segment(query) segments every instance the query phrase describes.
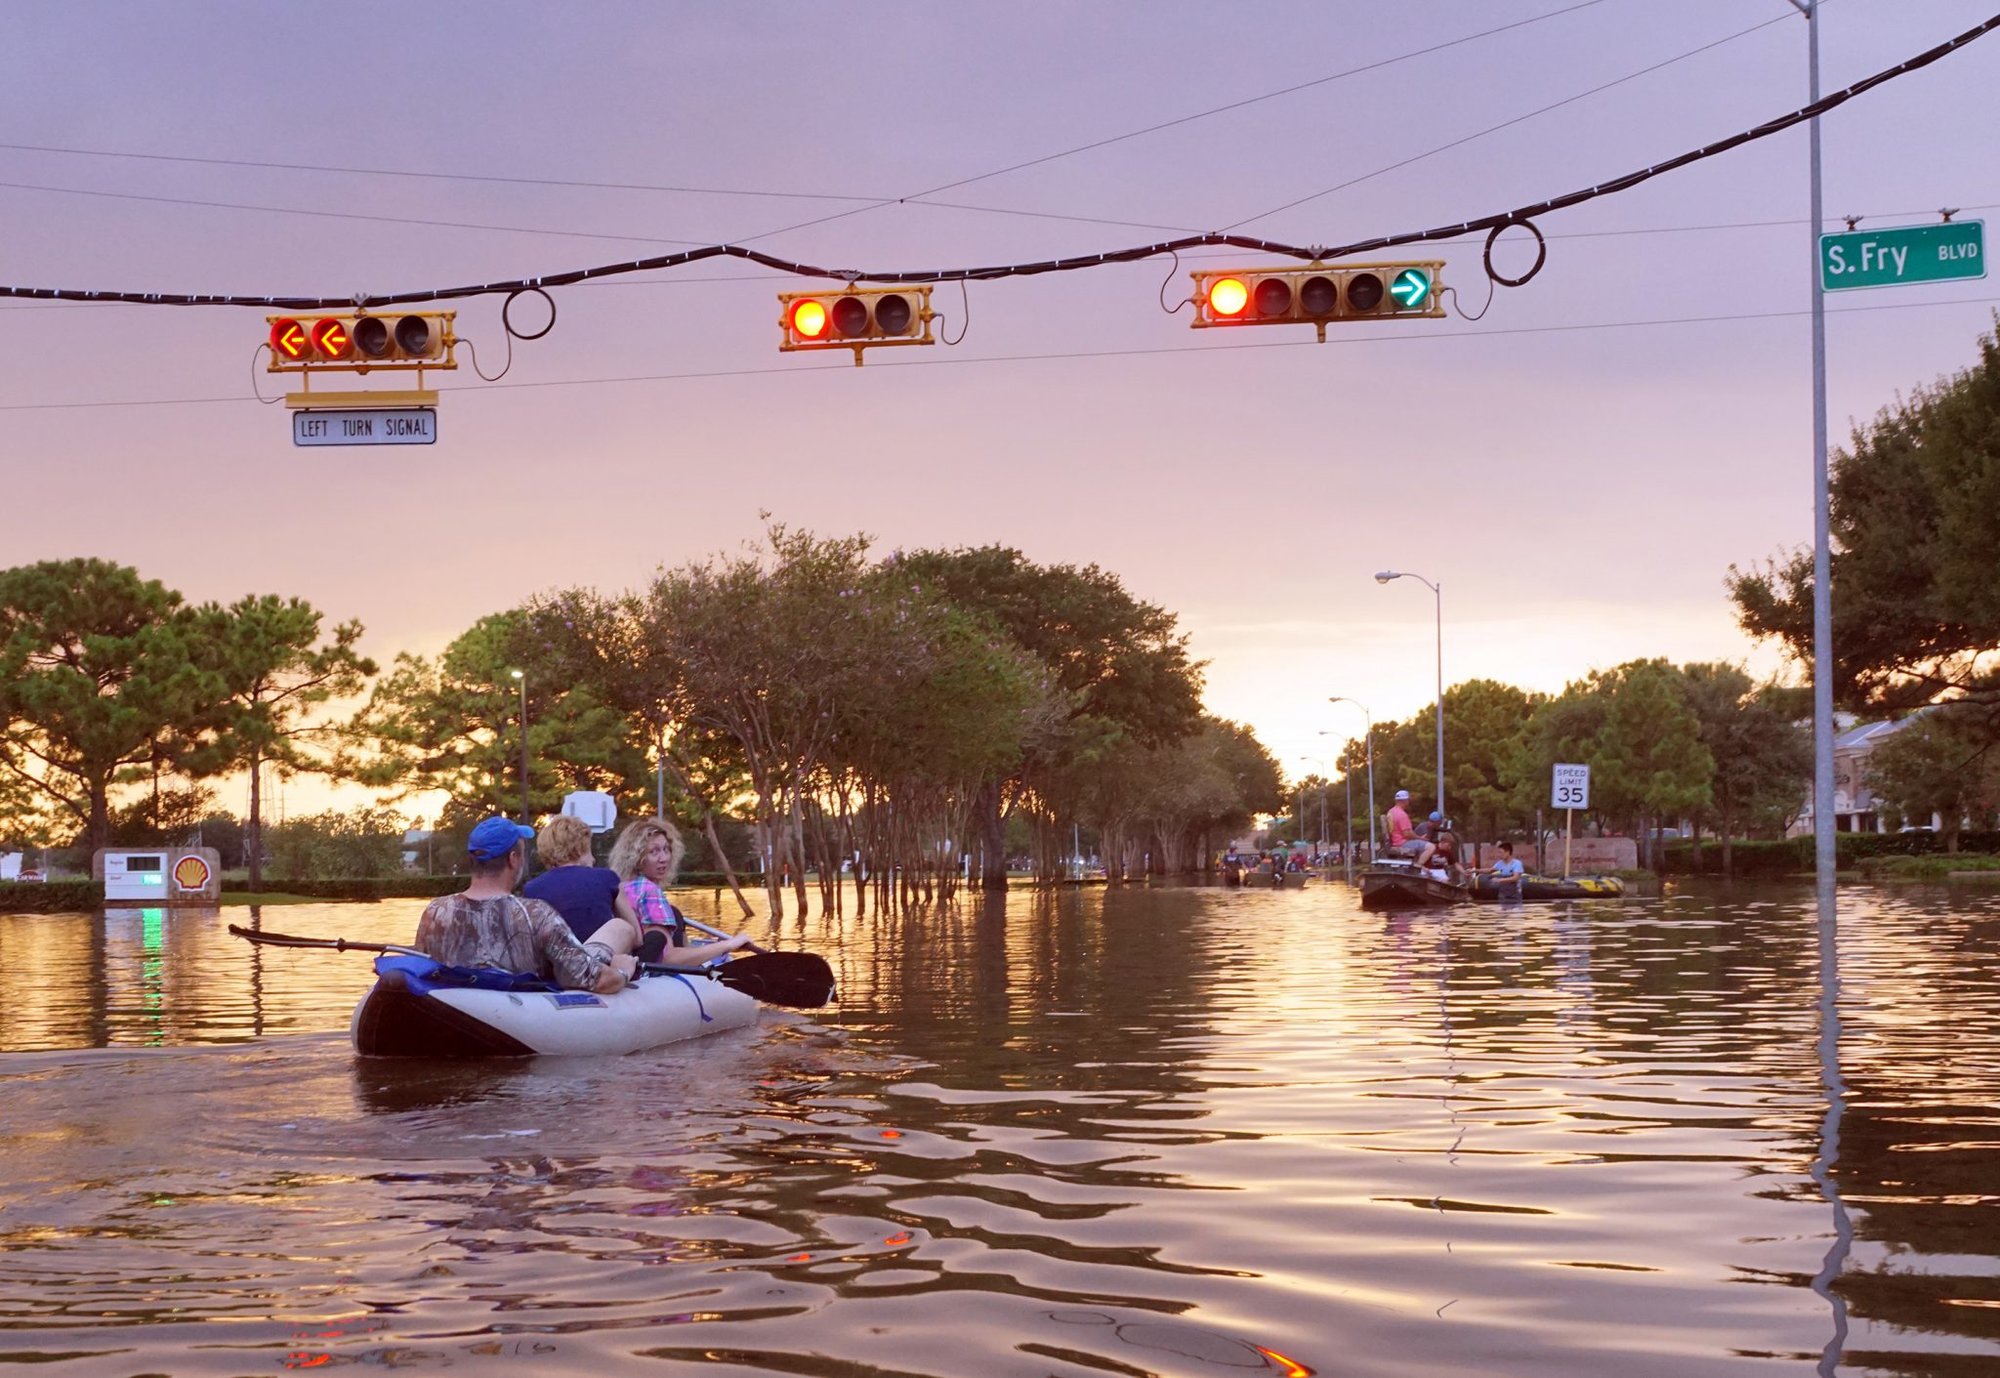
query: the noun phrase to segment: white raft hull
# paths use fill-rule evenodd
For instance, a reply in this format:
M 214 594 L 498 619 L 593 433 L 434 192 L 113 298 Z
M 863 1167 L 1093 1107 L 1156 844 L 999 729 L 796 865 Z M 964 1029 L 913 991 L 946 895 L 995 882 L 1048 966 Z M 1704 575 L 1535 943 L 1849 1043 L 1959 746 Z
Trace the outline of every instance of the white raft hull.
M 577 991 L 487 989 L 431 980 L 436 965 L 407 957 L 385 957 L 377 961 L 378 982 L 357 1007 L 350 1026 L 355 1048 L 362 1055 L 399 1057 L 596 1056 L 620 1055 L 755 1023 L 760 1005 L 754 998 L 700 974 L 646 977 L 610 996 Z

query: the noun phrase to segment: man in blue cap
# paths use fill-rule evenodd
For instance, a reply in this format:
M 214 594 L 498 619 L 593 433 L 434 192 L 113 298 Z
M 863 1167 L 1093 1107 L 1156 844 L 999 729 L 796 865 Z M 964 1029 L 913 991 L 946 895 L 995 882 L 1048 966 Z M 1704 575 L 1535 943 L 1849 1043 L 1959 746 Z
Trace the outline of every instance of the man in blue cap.
M 485 819 L 472 830 L 467 843 L 472 878 L 465 891 L 433 900 L 420 919 L 414 945 L 435 960 L 452 966 L 483 967 L 538 975 L 565 988 L 608 994 L 622 988 L 637 970 L 628 943 L 580 942 L 560 913 L 541 900 L 519 898 L 513 892 L 527 861 L 523 843 L 535 836 L 534 830 L 498 816 Z

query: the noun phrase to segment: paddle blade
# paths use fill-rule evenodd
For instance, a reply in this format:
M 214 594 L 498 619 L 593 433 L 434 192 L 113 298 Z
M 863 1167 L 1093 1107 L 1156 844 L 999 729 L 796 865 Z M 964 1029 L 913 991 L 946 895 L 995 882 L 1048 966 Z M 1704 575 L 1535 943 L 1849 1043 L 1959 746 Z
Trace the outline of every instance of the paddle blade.
M 817 954 L 801 952 L 765 952 L 736 957 L 712 969 L 717 980 L 768 1004 L 805 1009 L 822 1008 L 832 1000 L 835 989 L 834 977 L 826 960 Z

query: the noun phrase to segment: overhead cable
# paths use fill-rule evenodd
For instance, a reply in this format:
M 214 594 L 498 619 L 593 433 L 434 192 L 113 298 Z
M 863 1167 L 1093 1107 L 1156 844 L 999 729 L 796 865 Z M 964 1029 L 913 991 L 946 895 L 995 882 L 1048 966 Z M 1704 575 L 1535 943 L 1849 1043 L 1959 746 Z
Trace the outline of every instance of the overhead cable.
M 781 258 L 738 244 L 717 244 L 660 256 L 520 279 L 380 295 L 358 293 L 340 297 L 162 293 L 0 286 L 0 296 L 81 301 L 114 301 L 140 305 L 231 306 L 286 310 L 340 309 L 432 302 L 545 289 L 616 276 L 675 268 L 717 257 L 736 257 L 782 273 L 847 282 L 926 283 L 987 280 L 1081 270 L 1218 244 L 1307 261 L 1337 259 L 1407 244 L 1444 240 L 1481 232 L 1491 236 L 1539 216 L 1633 188 L 1653 178 L 1775 134 L 1819 116 L 1880 85 L 1927 66 L 2000 27 L 2000 13 L 1949 40 L 1808 105 L 1744 131 L 1609 181 L 1525 206 L 1453 224 L 1369 238 L 1337 246 L 1303 246 L 1218 230 L 1146 245 L 1036 262 L 957 268 L 901 270 L 834 269 Z

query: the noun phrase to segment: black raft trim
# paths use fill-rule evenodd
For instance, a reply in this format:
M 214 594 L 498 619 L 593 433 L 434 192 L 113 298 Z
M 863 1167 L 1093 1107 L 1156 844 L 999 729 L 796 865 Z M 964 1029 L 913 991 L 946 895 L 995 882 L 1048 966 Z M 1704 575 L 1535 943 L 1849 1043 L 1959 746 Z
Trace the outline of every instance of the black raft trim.
M 383 973 L 361 1007 L 354 1034 L 357 1052 L 365 1056 L 453 1058 L 458 1057 L 519 1057 L 536 1055 L 536 1050 L 449 1005 L 411 990 L 406 973 L 393 969 Z

